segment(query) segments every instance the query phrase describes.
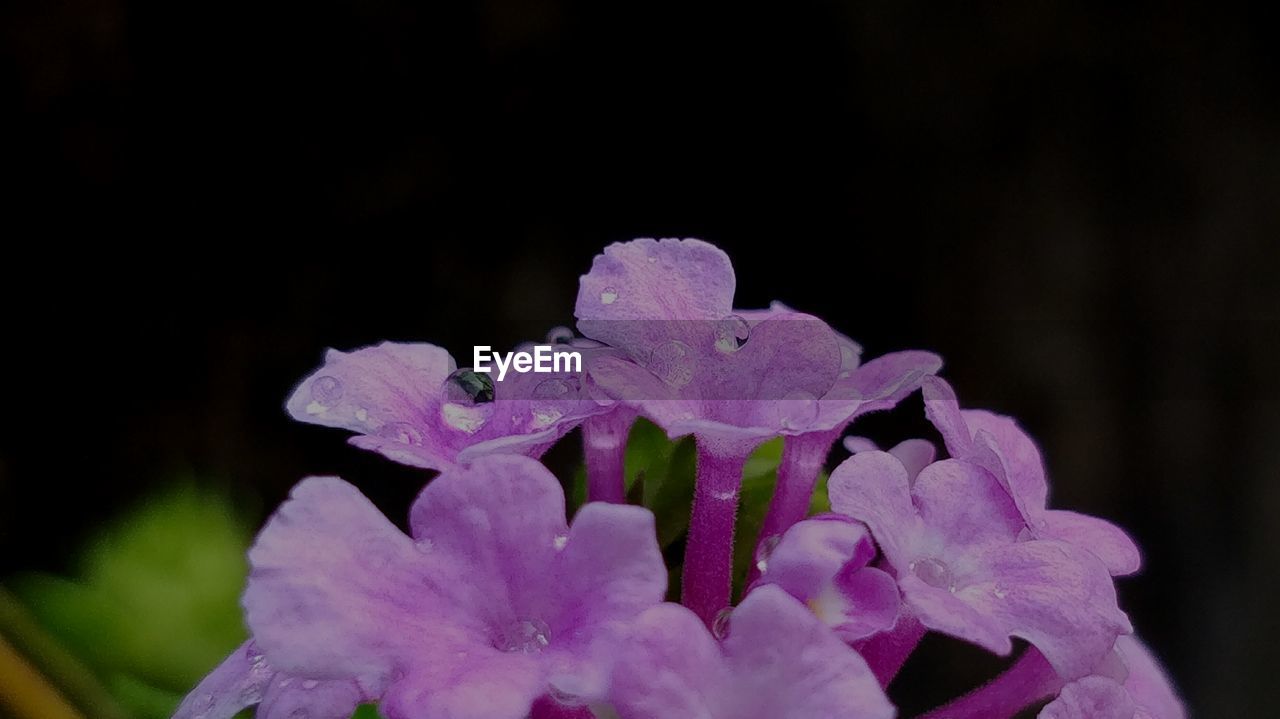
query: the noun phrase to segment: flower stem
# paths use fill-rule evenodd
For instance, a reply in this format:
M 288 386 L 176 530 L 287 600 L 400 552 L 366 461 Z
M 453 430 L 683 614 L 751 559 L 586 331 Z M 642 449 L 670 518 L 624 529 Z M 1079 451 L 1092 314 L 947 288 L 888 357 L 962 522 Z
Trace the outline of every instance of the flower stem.
M 883 687 L 887 687 L 926 634 L 926 629 L 915 617 L 903 615 L 893 629 L 863 642 L 856 646 Z
M 780 535 L 807 516 L 818 477 L 834 439 L 839 434 L 828 431 L 809 433 L 787 437 L 778 469 L 776 486 L 758 537 L 757 554 L 770 538 Z M 748 575 L 748 585 L 759 576 L 758 566 L 753 562 Z
M 547 697 L 541 697 L 533 704 L 530 715 L 530 719 L 593 719 L 595 715 L 588 706 L 568 706 L 560 704 L 554 700 Z
M 981 687 L 923 715 L 917 719 L 1009 719 L 1031 704 L 1055 693 L 1063 685 L 1062 681 L 1039 651 L 1032 646 L 1020 656 L 1018 660 L 1003 673 Z
M 739 493 L 744 465 L 755 443 L 751 441 L 717 439 L 697 436 L 697 474 L 682 576 L 682 603 L 693 611 L 710 627 L 718 613 L 730 604 L 734 530 Z
M 625 503 L 625 480 L 624 463 L 626 443 L 630 427 L 636 416 L 629 410 L 618 409 L 608 413 L 589 418 L 583 423 L 583 436 L 587 477 L 587 500 L 617 503 Z

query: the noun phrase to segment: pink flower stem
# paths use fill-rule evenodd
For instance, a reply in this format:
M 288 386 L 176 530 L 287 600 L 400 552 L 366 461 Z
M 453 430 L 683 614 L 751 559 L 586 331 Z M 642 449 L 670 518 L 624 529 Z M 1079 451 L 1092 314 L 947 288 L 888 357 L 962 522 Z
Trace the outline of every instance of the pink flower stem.
M 887 687 L 926 634 L 926 629 L 916 618 L 909 615 L 902 615 L 892 630 L 878 635 L 856 646 L 883 687 Z
M 822 431 L 790 436 L 785 439 L 782 456 L 777 472 L 777 483 L 759 535 L 756 551 L 758 555 L 771 537 L 777 537 L 808 515 L 816 483 L 832 444 L 839 435 L 839 431 Z M 759 576 L 758 564 L 752 563 L 747 580 L 748 585 Z
M 593 719 L 595 715 L 588 706 L 570 706 L 561 704 L 551 698 L 544 696 L 536 700 L 531 709 L 530 719 Z
M 635 417 L 633 412 L 620 408 L 605 414 L 588 418 L 583 424 L 583 437 L 587 478 L 587 500 L 617 503 L 625 503 L 625 479 L 624 460 L 628 434 Z
M 727 440 L 697 436 L 697 474 L 683 569 L 681 601 L 711 627 L 718 612 L 730 605 L 733 543 L 737 506 L 745 462 L 756 444 L 755 440 Z
M 1033 647 L 1023 653 L 1016 662 L 1003 673 L 981 687 L 923 715 L 917 719 L 1009 719 L 1028 706 L 1057 692 L 1062 687 L 1063 682 L 1040 652 Z

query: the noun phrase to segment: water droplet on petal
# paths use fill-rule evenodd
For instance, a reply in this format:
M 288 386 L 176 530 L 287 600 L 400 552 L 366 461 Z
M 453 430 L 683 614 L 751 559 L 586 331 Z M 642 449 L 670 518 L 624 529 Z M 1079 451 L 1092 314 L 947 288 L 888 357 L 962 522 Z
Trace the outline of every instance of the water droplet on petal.
M 549 645 L 550 634 L 549 629 L 544 622 L 535 619 L 518 621 L 507 629 L 494 643 L 497 648 L 507 652 L 538 653 Z
M 577 399 L 579 392 L 579 386 L 576 380 L 572 378 L 567 379 L 553 378 L 539 383 L 533 390 L 532 397 L 536 400 L 572 400 Z
M 556 535 L 553 540 L 553 544 L 554 548 L 558 551 L 563 549 L 567 545 L 568 539 L 567 535 Z
M 767 570 L 768 560 L 780 541 L 781 537 L 775 534 L 767 537 L 762 540 L 759 545 L 756 552 L 755 561 L 756 567 L 758 572 L 763 573 Z
M 784 429 L 799 430 L 805 429 L 817 418 L 819 409 L 818 402 L 812 394 L 804 391 L 794 391 L 786 395 L 778 404 L 779 422 Z
M 494 387 L 492 378 L 486 373 L 477 372 L 469 368 L 461 368 L 453 372 L 444 380 L 443 391 L 446 402 L 466 406 L 491 402 L 494 400 Z
M 319 683 L 317 680 L 309 679 L 305 680 L 301 683 L 301 687 L 305 690 L 309 690 L 313 689 L 317 687 Z
M 724 353 L 736 352 L 749 338 L 750 326 L 746 320 L 740 316 L 731 315 L 717 322 L 716 329 L 716 340 L 715 345 L 717 350 Z
M 326 375 L 314 379 L 310 386 L 312 399 L 324 405 L 332 405 L 340 399 L 344 391 L 343 383 L 335 377 Z
M 729 635 L 732 610 L 731 606 L 722 609 L 717 613 L 712 622 L 711 631 L 714 637 L 718 640 L 723 640 Z
M 954 578 L 948 565 L 939 559 L 933 558 L 925 558 L 911 562 L 908 567 L 914 575 L 926 584 L 932 587 L 955 591 Z
M 612 287 L 605 287 L 600 295 L 600 302 L 605 305 L 610 305 L 618 299 L 618 293 L 616 289 Z
M 664 343 L 653 349 L 646 367 L 655 375 L 665 383 L 677 389 L 689 384 L 694 376 L 694 359 L 693 352 L 690 347 L 682 342 L 672 340 Z
M 549 330 L 546 336 L 546 344 L 559 345 L 571 344 L 575 336 L 573 330 L 568 327 L 562 326 L 558 326 Z
M 384 425 L 378 429 L 378 435 L 385 438 L 404 444 L 418 446 L 422 444 L 422 434 L 417 428 L 406 422 L 391 422 Z

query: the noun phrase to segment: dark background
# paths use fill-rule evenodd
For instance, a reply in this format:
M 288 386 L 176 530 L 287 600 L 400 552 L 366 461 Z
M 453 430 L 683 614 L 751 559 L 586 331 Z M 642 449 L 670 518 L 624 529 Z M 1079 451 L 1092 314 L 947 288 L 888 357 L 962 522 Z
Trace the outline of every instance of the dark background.
M 465 357 L 473 344 L 506 345 L 570 321 L 577 278 L 604 244 L 637 236 L 698 236 L 725 247 L 737 265 L 740 307 L 777 299 L 822 316 L 864 343 L 870 355 L 911 346 L 941 351 L 962 399 L 1016 415 L 1043 443 L 1059 506 L 1104 515 L 1129 528 L 1146 550 L 1146 570 L 1120 587 L 1138 629 L 1165 659 L 1199 717 L 1263 717 L 1274 709 L 1280 540 L 1280 387 L 1274 367 L 1280 352 L 1280 101 L 1274 13 L 1259 7 L 1165 3 L 1121 9 L 1108 3 L 795 3 L 764 8 L 656 3 L 538 2 L 153 3 L 122 0 L 24 0 L 0 10 L 5 129 L 4 402 L 0 430 L 0 570 L 57 569 L 97 522 L 178 475 L 227 483 L 260 519 L 307 472 L 342 473 L 403 514 L 416 475 L 342 445 L 341 434 L 289 423 L 281 408 L 292 383 L 317 364 L 324 346 L 349 348 L 386 338 L 432 340 Z M 867 426 L 884 437 L 919 428 L 918 401 Z

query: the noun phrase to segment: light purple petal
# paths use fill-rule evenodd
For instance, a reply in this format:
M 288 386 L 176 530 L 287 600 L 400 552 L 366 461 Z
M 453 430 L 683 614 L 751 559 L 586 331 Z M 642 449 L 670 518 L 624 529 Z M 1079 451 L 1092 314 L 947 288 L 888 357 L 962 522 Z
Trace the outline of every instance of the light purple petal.
M 1141 555 L 1135 543 L 1122 529 L 1102 519 L 1069 511 L 1049 510 L 1041 514 L 1040 536 L 1049 539 L 1057 539 L 1089 550 L 1100 558 L 1114 577 L 1135 573 L 1141 566 Z
M 817 596 L 836 576 L 846 564 L 852 563 L 859 567 L 865 566 L 876 553 L 865 526 L 836 516 L 804 520 L 794 525 L 783 534 L 764 562 L 760 583 L 775 584 L 802 602 L 807 602 Z
M 973 643 L 997 654 L 1006 655 L 1012 651 L 1012 645 L 1007 628 L 998 618 L 976 606 L 965 595 L 958 596 L 952 585 L 937 586 L 933 583 L 927 583 L 909 571 L 900 575 L 898 581 L 905 603 L 910 607 L 910 611 L 926 628 Z
M 711 244 L 693 239 L 639 239 L 629 242 L 612 244 L 594 259 L 590 272 L 581 277 L 575 309 L 579 330 L 585 336 L 625 350 L 635 358 L 647 358 L 654 348 L 673 339 L 673 328 L 662 321 L 720 320 L 731 315 L 735 281 L 732 265 L 727 255 Z
M 863 364 L 854 370 L 842 369 L 839 378 L 820 401 L 821 418 L 814 423 L 825 428 L 839 426 L 863 414 L 892 408 L 921 386 L 922 379 L 937 372 L 942 366 L 942 359 L 934 353 L 919 351 L 904 351 L 883 355 Z
M 241 710 L 260 702 L 275 673 L 267 664 L 253 641 L 248 641 L 233 652 L 186 696 L 173 715 L 173 719 L 229 719 Z
M 436 567 L 438 584 L 453 600 L 496 628 L 513 627 L 536 618 L 544 623 L 554 608 L 556 588 L 550 579 L 559 544 L 568 535 L 563 492 L 557 479 L 541 463 L 524 457 L 497 455 L 479 459 L 470 466 L 450 469 L 424 488 L 410 510 L 410 527 L 424 555 L 448 557 L 447 565 Z
M 950 547 L 1012 542 L 1025 526 L 1021 516 L 1008 495 L 989 473 L 975 465 L 957 460 L 944 460 L 930 465 L 922 470 L 912 488 L 913 502 L 925 525 L 943 536 Z
M 300 421 L 349 430 L 368 437 L 357 442 L 359 446 L 386 454 L 397 461 L 428 468 L 439 468 L 452 458 L 452 452 L 442 450 L 432 432 L 440 406 L 441 384 L 457 366 L 447 351 L 434 345 L 385 342 L 350 352 L 328 350 L 323 366 L 304 379 L 293 392 L 285 406 L 292 417 Z
M 868 526 L 881 550 L 892 565 L 905 569 L 912 558 L 908 550 L 913 537 L 919 530 L 920 521 L 912 504 L 911 490 L 906 470 L 898 459 L 885 452 L 873 451 L 859 453 L 846 460 L 833 471 L 828 482 L 828 493 L 833 511 L 863 522 Z
M 1038 715 L 1038 719 L 1134 719 L 1136 708 L 1129 696 L 1120 685 L 1110 679 L 1099 677 L 1089 677 L 1067 684 L 1056 699 L 1044 707 Z
M 321 681 L 276 675 L 257 710 L 256 719 L 349 719 L 356 708 L 363 700 L 361 690 L 355 681 Z
M 902 604 L 896 579 L 886 572 L 872 567 L 856 568 L 851 562 L 836 577 L 829 592 L 825 592 L 810 602 L 810 606 L 818 617 L 833 627 L 842 639 L 851 643 L 892 628 L 899 616 Z M 839 611 L 838 615 L 828 618 L 827 611 Z
M 923 439 L 909 439 L 901 442 L 887 451 L 899 460 L 907 471 L 910 483 L 914 484 L 920 472 L 927 466 L 935 461 L 937 452 L 936 448 L 933 443 Z M 844 438 L 843 445 L 850 453 L 855 454 L 866 451 L 875 451 L 879 449 L 875 443 L 864 437 L 851 437 Z
M 507 653 L 490 650 L 451 655 L 448 662 L 420 662 L 392 686 L 379 705 L 379 713 L 391 719 L 523 719 L 528 716 L 532 704 L 546 689 L 543 674 L 534 656 L 518 652 Z
M 720 719 L 715 706 L 721 689 L 730 680 L 719 647 L 702 622 L 693 612 L 678 604 L 662 604 L 647 610 L 637 618 L 632 637 L 624 646 L 613 677 L 608 703 L 621 719 L 652 719 L 659 717 L 698 719 Z
M 587 628 L 600 622 L 630 620 L 644 610 L 663 601 L 667 586 L 667 570 L 657 542 L 653 513 L 640 507 L 597 502 L 585 505 L 577 513 L 555 563 L 555 583 L 559 591 L 570 600 L 562 606 L 563 615 L 555 622 L 565 627 Z
M 1034 540 L 1010 545 L 993 547 L 984 552 L 973 572 L 981 580 L 964 582 L 955 595 L 984 615 L 997 618 L 1010 635 L 1023 638 L 1039 649 L 1064 679 L 1071 680 L 1089 675 L 1110 652 L 1118 636 L 1133 631 L 1128 618 L 1118 607 L 1112 579 L 1100 561 L 1087 551 L 1063 542 L 1047 540 Z
M 352 486 L 336 478 L 311 478 L 299 483 L 260 533 L 249 555 L 251 571 L 244 598 L 247 624 L 274 667 L 284 672 L 318 678 L 342 679 L 388 676 L 399 662 L 413 655 L 421 644 L 456 642 L 465 631 L 458 623 L 443 621 L 451 616 L 432 607 L 433 594 L 423 553 Z
M 948 383 L 940 377 L 930 376 L 922 380 L 922 386 L 926 415 L 929 420 L 938 430 L 950 455 L 956 458 L 964 458 L 970 456 L 972 449 L 972 435 L 960 411 L 959 404 L 954 391 Z
M 828 719 L 835 716 L 865 719 L 894 717 L 895 712 L 864 660 L 794 599 L 777 587 L 763 586 L 751 592 L 732 613 L 728 633 L 722 644 L 732 682 L 722 699 L 724 709 L 716 715 L 725 719 Z
M 976 444 L 984 448 L 995 457 L 996 462 L 984 462 L 984 466 L 1006 485 L 1020 509 L 1028 519 L 1032 519 L 1046 506 L 1048 490 L 1041 454 L 1035 443 L 1013 419 L 983 410 L 962 410 L 961 414 Z
M 1124 686 L 1142 713 L 1150 719 L 1186 719 L 1186 710 L 1178 696 L 1166 672 L 1148 648 L 1134 636 L 1127 635 L 1117 638 L 1116 650 L 1128 670 Z

